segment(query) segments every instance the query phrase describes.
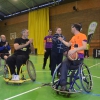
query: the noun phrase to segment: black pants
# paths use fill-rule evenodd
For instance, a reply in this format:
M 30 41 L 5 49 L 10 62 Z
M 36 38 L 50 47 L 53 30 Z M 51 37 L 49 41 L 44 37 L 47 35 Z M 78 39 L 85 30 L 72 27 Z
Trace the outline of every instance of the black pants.
M 75 60 L 76 61 L 71 61 L 67 58 L 62 62 L 61 69 L 61 74 L 60 81 L 60 85 L 63 86 L 67 84 L 67 80 L 68 70 L 74 70 L 78 69 L 79 65 L 83 62 L 83 59 Z
M 1 54 L 1 58 L 4 59 L 4 56 L 9 56 L 11 54 L 7 53 L 9 54 L 6 53 L 2 53 L 4 54 Z
M 44 56 L 43 68 L 45 69 L 45 68 L 47 61 L 48 57 L 50 57 L 49 68 L 50 70 L 51 68 L 51 48 L 47 48 L 45 53 Z
M 51 75 L 53 76 L 54 71 L 56 67 L 56 65 L 59 65 L 62 61 L 63 57 L 63 53 L 61 53 L 51 52 Z
M 27 60 L 29 58 L 23 55 L 19 55 L 15 56 L 17 55 L 13 55 L 9 57 L 8 57 L 6 62 L 8 65 L 10 69 L 12 75 L 13 74 L 19 74 L 20 69 L 21 65 L 25 63 Z M 15 73 L 15 64 L 17 67 L 17 73 Z
M 84 57 L 87 57 L 85 56 L 89 57 L 89 50 L 84 50 Z

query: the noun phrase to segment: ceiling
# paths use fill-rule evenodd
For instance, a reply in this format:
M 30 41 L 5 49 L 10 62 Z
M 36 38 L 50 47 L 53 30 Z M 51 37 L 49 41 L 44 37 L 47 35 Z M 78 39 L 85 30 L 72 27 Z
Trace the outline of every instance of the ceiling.
M 67 3 L 75 1 L 78 1 L 76 0 L 0 0 L 0 20 L 3 20 L 10 17 L 20 14 L 27 12 L 31 10 L 33 10 L 41 8 L 48 6 L 55 5 L 53 4 L 57 5 L 60 4 Z

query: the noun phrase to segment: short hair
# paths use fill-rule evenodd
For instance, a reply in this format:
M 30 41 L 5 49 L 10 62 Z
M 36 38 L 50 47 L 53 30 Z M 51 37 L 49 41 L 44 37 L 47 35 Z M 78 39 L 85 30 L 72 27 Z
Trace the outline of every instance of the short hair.
M 76 30 L 81 31 L 82 29 L 82 25 L 80 23 L 76 23 L 71 26 L 76 28 Z
M 62 29 L 60 27 L 56 27 L 55 30 L 56 32 L 58 28 Z
M 22 34 L 28 29 L 24 29 L 21 31 L 21 35 Z

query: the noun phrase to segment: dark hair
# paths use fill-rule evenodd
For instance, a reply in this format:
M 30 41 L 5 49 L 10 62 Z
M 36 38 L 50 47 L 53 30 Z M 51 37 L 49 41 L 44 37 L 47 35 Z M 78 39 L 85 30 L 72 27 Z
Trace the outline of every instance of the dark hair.
M 58 28 L 62 29 L 60 27 L 56 27 L 55 30 L 56 32 Z
M 76 23 L 71 26 L 76 28 L 76 30 L 81 31 L 82 29 L 82 25 L 80 23 Z

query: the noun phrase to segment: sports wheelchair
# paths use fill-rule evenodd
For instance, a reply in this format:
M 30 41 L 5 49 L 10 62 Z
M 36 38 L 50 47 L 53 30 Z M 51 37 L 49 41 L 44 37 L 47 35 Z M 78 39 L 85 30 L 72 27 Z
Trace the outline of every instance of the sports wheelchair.
M 67 94 L 67 96 L 69 96 L 74 93 L 86 92 L 87 93 L 91 92 L 93 84 L 93 82 L 91 74 L 88 67 L 83 63 L 80 64 L 78 68 L 79 69 L 73 70 L 69 70 L 68 73 L 67 78 L 68 76 L 67 82 L 67 86 L 66 84 L 67 89 L 68 90 L 64 91 L 59 90 L 61 89 L 60 82 L 60 78 L 59 80 L 60 76 L 59 77 L 59 78 L 56 77 L 58 69 L 61 67 L 61 62 L 56 68 L 53 75 L 52 83 L 52 87 L 57 93 L 58 95 L 60 93 Z
M 19 84 L 24 82 L 27 81 L 31 80 L 34 81 L 36 80 L 36 73 L 35 68 L 32 62 L 33 61 L 28 60 L 27 59 L 26 64 L 22 64 L 22 66 L 20 68 L 19 74 L 20 80 L 16 81 L 12 80 L 11 81 L 12 77 L 9 66 L 6 64 L 4 67 L 4 76 L 3 74 L 4 79 L 7 84 L 10 83 L 18 83 Z M 16 65 L 15 67 L 16 68 L 15 71 L 17 71 Z

